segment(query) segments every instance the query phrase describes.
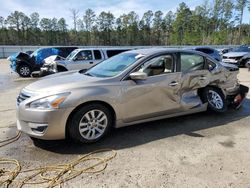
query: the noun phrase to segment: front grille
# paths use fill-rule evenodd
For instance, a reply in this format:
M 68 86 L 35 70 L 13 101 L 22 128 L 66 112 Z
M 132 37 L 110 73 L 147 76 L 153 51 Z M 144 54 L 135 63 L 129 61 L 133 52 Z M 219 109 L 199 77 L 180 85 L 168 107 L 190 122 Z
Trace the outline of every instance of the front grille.
M 239 60 L 244 56 L 239 56 L 241 57 L 235 57 L 235 60 Z
M 21 92 L 17 98 L 17 105 L 21 104 L 20 103 L 28 98 L 29 98 L 31 97 Z

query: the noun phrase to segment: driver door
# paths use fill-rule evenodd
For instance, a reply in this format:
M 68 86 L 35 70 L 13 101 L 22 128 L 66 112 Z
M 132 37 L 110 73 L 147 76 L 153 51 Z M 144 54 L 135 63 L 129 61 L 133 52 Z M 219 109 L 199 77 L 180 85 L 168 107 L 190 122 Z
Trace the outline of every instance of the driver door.
M 123 121 L 127 123 L 144 119 L 151 118 L 159 116 L 173 113 L 181 111 L 179 91 L 180 87 L 181 72 L 176 72 L 175 59 L 175 54 L 167 54 L 155 57 L 145 62 L 136 68 L 133 72 L 137 72 L 137 71 L 146 73 L 149 77 L 145 80 L 139 80 L 135 81 L 128 78 L 123 81 L 123 85 L 122 107 Z

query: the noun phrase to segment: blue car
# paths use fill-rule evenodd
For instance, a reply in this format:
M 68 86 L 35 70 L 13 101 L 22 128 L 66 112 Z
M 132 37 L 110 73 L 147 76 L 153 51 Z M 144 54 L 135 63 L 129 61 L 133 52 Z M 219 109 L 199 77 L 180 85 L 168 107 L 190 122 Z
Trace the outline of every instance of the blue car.
M 206 46 L 198 46 L 191 49 L 202 52 L 209 55 L 211 57 L 218 61 L 221 61 L 222 59 L 220 54 L 219 51 L 213 48 Z
M 18 73 L 21 77 L 29 77 L 33 71 L 37 71 L 41 69 L 40 68 L 44 63 L 44 59 L 48 57 L 53 55 L 57 55 L 65 58 L 74 50 L 78 48 L 76 47 L 54 47 L 50 48 L 42 48 L 38 49 L 31 54 L 30 55 L 26 53 L 21 52 L 13 54 L 13 55 L 8 57 L 7 59 L 11 62 L 10 66 L 13 71 Z

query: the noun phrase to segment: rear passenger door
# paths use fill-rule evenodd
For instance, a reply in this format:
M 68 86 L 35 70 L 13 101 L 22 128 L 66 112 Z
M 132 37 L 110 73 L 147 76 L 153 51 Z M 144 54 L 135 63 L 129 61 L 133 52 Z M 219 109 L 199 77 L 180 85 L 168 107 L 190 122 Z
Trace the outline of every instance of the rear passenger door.
M 208 84 L 211 77 L 211 73 L 208 69 L 206 62 L 206 58 L 198 54 L 194 53 L 191 53 L 183 52 L 179 54 L 179 66 L 178 68 L 182 74 L 181 81 L 181 89 L 183 93 L 186 92 L 194 90 L 200 88 L 204 87 Z

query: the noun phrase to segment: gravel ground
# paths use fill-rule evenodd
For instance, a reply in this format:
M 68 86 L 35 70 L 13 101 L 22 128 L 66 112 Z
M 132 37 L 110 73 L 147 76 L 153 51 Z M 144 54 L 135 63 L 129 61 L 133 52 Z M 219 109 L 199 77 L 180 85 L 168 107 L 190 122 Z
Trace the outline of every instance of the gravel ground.
M 223 114 L 216 114 L 202 113 L 136 125 L 115 130 L 101 142 L 87 145 L 79 145 L 66 141 L 56 141 L 46 142 L 41 145 L 35 146 L 28 136 L 23 134 L 19 140 L 7 146 L 0 148 L 0 156 L 17 159 L 21 164 L 24 169 L 38 167 L 42 165 L 48 165 L 68 162 L 82 155 L 95 150 L 105 148 L 111 148 L 117 151 L 117 155 L 113 160 L 109 162 L 107 168 L 102 172 L 94 174 L 84 174 L 64 184 L 63 187 L 155 187 L 223 187 L 232 187 L 243 188 L 250 187 L 250 149 L 249 145 L 250 141 L 250 96 L 249 93 L 242 108 L 239 111 L 231 110 Z M 10 73 L 9 64 L 6 60 L 0 60 L 0 89 L 1 93 L 0 98 L 0 140 L 2 140 L 15 135 L 16 118 L 15 113 L 16 97 L 22 87 L 36 80 L 32 78 L 24 79 Z M 244 84 L 250 86 L 250 73 L 247 69 L 241 68 L 239 76 L 239 80 Z

